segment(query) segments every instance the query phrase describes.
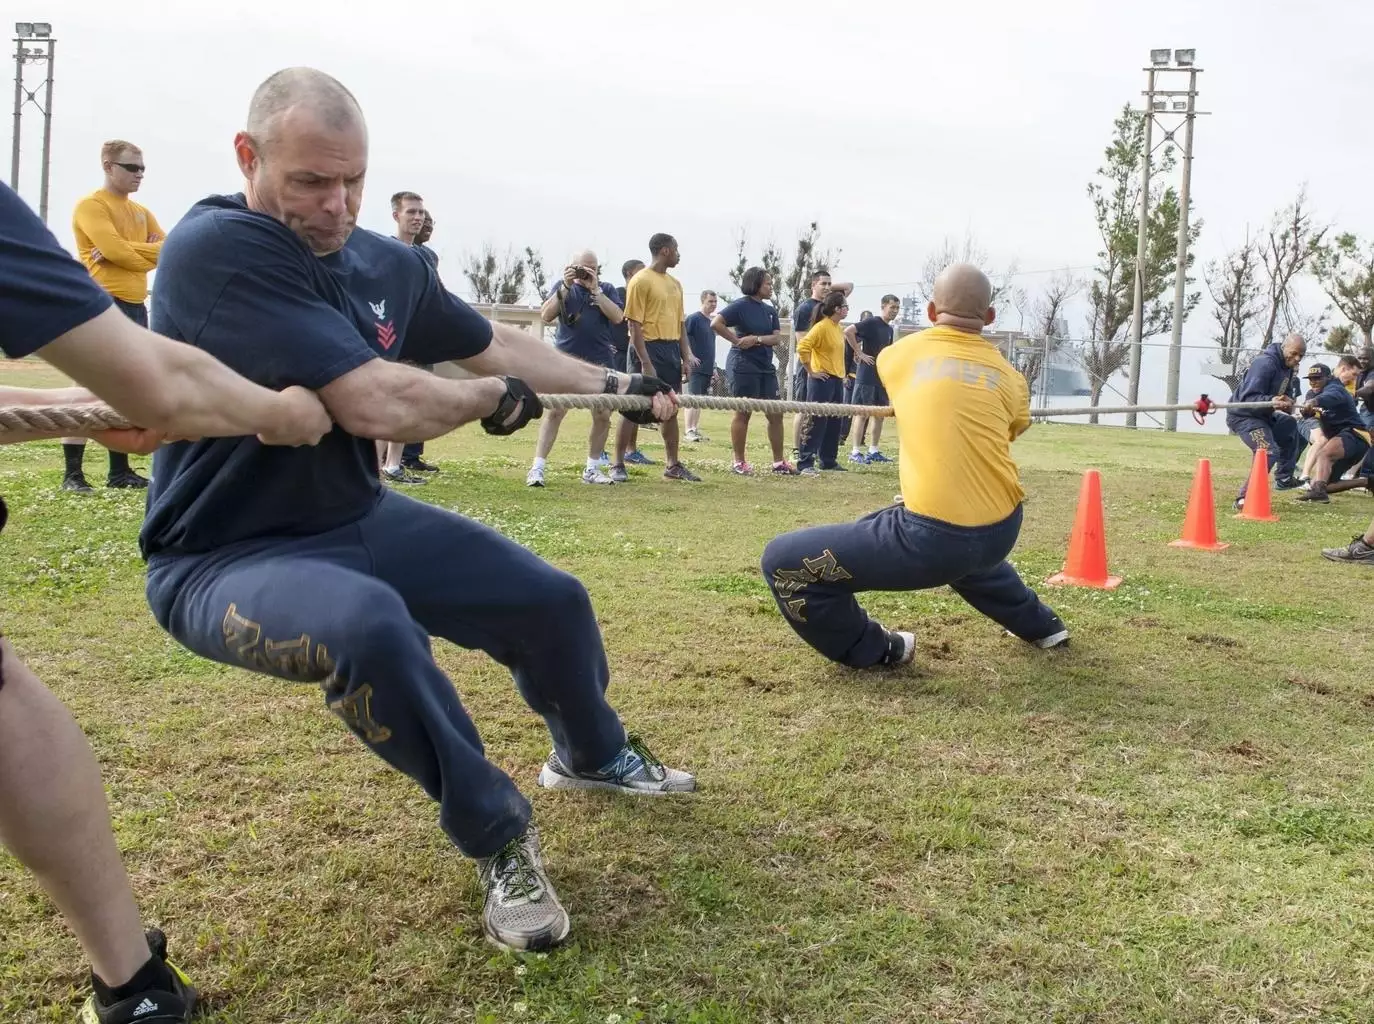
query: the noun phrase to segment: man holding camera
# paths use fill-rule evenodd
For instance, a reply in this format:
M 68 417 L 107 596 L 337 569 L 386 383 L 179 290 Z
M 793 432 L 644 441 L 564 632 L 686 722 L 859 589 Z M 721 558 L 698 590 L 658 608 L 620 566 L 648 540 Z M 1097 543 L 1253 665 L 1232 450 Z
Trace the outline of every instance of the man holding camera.
M 614 370 L 615 344 L 612 328 L 624 321 L 622 301 L 614 285 L 599 280 L 597 255 L 589 249 L 575 254 L 540 309 L 545 324 L 557 323 L 555 346 L 559 351 L 597 366 Z M 609 431 L 611 414 L 609 410 L 592 410 L 587 459 L 581 480 L 586 484 L 609 485 L 614 481 L 601 470 L 600 459 Z M 546 460 L 555 442 L 566 411 L 549 409 L 543 418 L 536 445 L 535 457 L 526 479 L 527 487 L 545 487 Z

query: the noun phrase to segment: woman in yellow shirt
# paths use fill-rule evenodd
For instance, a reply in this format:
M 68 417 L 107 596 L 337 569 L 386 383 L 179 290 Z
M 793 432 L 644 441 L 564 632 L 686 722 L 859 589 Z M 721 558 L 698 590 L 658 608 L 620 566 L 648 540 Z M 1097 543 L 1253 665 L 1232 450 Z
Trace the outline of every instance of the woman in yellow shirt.
M 807 374 L 806 402 L 842 403 L 845 372 L 844 352 L 846 343 L 840 323 L 848 311 L 847 294 L 833 290 L 822 301 L 816 313 L 813 325 L 798 342 L 797 355 Z M 801 475 L 816 476 L 821 470 L 846 471 L 837 462 L 841 423 L 841 417 L 805 415 L 799 433 L 800 458 L 797 466 Z

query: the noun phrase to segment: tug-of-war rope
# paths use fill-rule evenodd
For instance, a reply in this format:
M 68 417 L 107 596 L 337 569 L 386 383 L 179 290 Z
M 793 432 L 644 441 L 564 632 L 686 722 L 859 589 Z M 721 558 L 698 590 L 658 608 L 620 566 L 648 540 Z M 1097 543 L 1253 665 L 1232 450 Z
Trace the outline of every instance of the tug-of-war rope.
M 15 432 L 62 432 L 77 434 L 90 430 L 130 428 L 135 425 L 107 405 L 95 403 L 76 405 L 0 407 L 0 434 Z M 727 397 L 679 395 L 679 407 L 734 412 L 740 411 L 773 414 L 799 413 L 825 417 L 890 417 L 894 415 L 891 407 Z M 1271 402 L 1217 403 L 1203 395 L 1192 403 L 1165 405 L 1138 405 L 1032 409 L 1031 419 L 1130 413 L 1190 412 L 1200 425 L 1209 414 L 1219 410 L 1271 409 Z M 544 408 L 552 410 L 594 410 L 629 411 L 650 408 L 650 399 L 644 396 L 549 394 L 538 396 Z

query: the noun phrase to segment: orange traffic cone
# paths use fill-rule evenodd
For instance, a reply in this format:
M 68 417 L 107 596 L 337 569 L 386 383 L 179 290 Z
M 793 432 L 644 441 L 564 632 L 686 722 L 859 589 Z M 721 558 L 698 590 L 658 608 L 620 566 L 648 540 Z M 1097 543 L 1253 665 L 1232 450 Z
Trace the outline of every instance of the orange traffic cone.
M 1278 516 L 1272 514 L 1267 453 L 1266 448 L 1258 448 L 1255 452 L 1244 504 L 1236 518 L 1258 521 L 1271 522 L 1278 521 Z
M 1217 542 L 1214 498 L 1209 459 L 1203 458 L 1199 460 L 1189 500 L 1181 537 L 1171 542 L 1169 546 L 1192 548 L 1214 551 L 1226 549 L 1229 544 Z
M 1084 477 L 1064 570 L 1046 581 L 1052 585 L 1068 585 L 1113 590 L 1122 582 L 1121 578 L 1108 575 L 1103 509 L 1101 493 L 1100 475 L 1097 470 L 1088 470 Z

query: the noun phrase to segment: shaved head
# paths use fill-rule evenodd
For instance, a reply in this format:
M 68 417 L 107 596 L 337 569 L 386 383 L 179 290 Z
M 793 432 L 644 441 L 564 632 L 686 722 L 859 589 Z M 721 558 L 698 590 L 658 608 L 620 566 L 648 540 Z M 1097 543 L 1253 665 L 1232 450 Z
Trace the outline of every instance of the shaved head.
M 295 67 L 278 71 L 263 82 L 256 90 L 251 100 L 245 131 L 263 146 L 268 146 L 279 137 L 283 119 L 290 113 L 308 113 L 324 127 L 334 131 L 341 131 L 354 127 L 367 131 L 361 108 L 353 94 L 336 79 L 325 73 L 308 67 Z
M 1306 342 L 1300 334 L 1291 333 L 1284 340 L 1281 350 L 1286 364 L 1291 368 L 1296 368 L 1306 354 Z
M 939 275 L 934 283 L 933 296 L 928 308 L 928 317 L 932 323 L 941 324 L 979 331 L 992 321 L 992 285 L 986 275 L 976 267 L 967 263 L 955 263 L 946 267 Z
M 361 202 L 368 161 L 368 138 L 363 114 L 354 96 L 333 77 L 314 69 L 299 67 L 278 71 L 261 84 L 252 97 L 245 131 L 238 132 L 234 144 L 250 209 L 270 215 L 291 229 L 317 255 L 327 255 L 344 247 L 353 229 Z

